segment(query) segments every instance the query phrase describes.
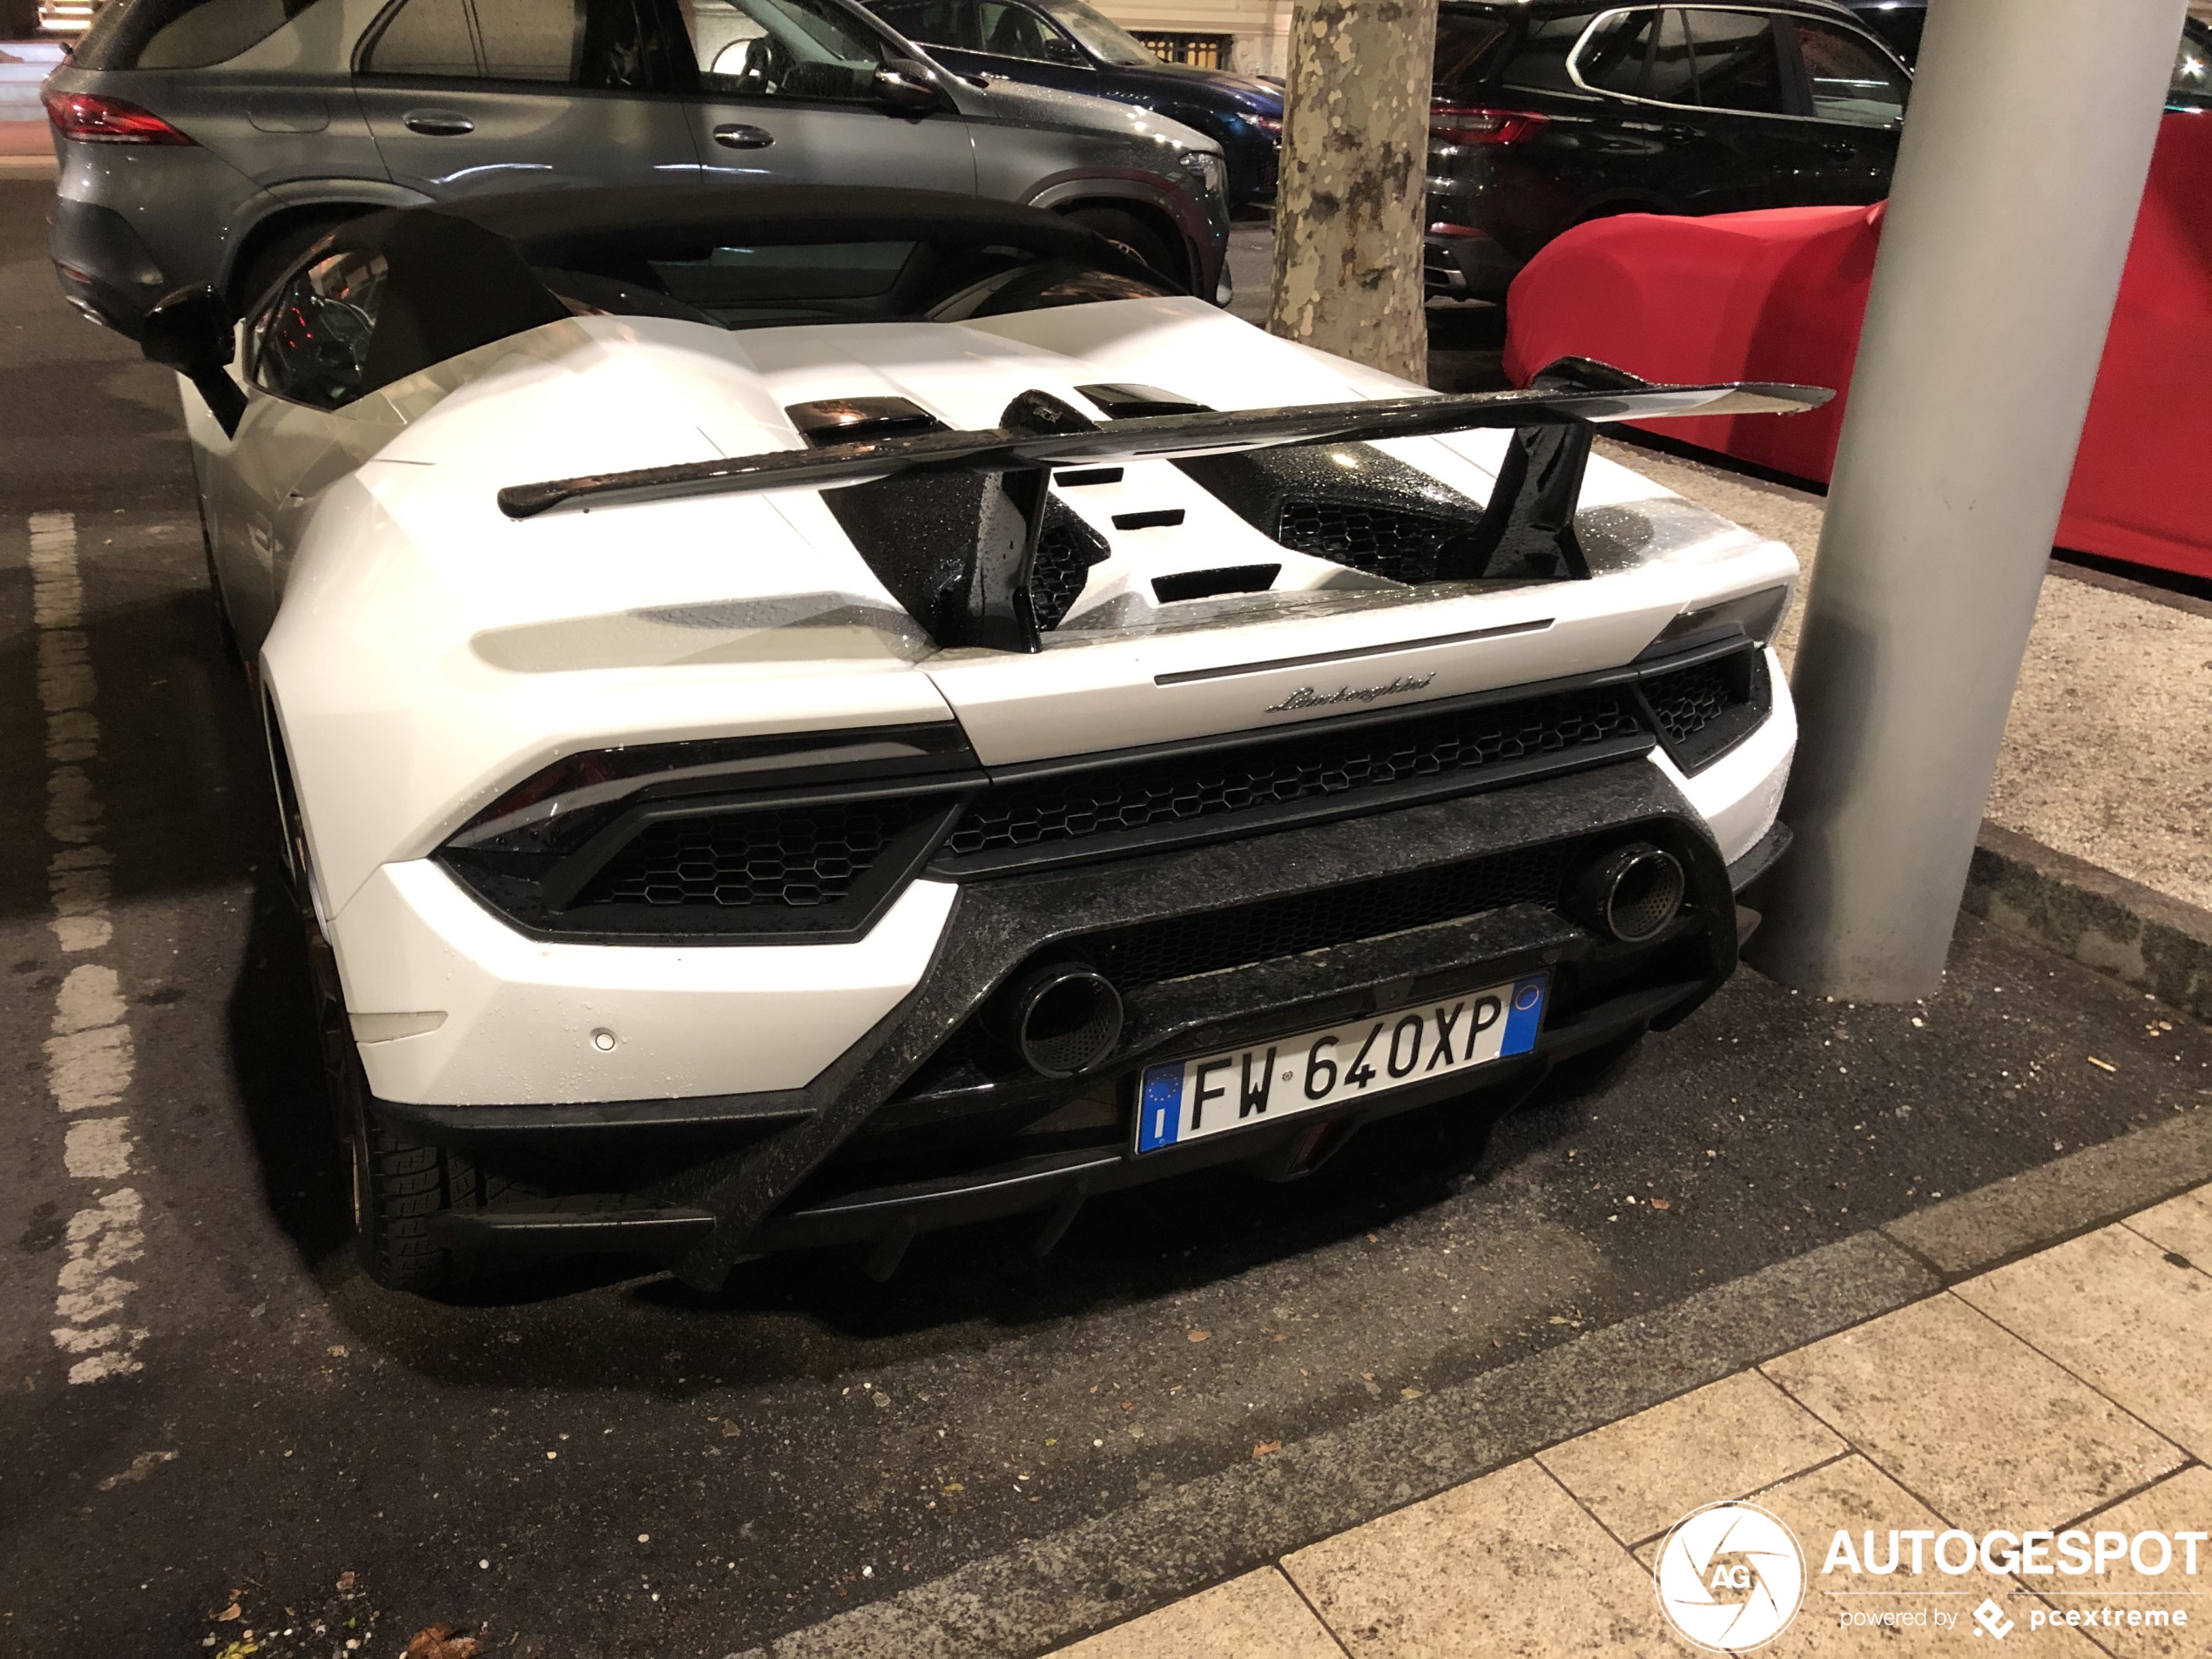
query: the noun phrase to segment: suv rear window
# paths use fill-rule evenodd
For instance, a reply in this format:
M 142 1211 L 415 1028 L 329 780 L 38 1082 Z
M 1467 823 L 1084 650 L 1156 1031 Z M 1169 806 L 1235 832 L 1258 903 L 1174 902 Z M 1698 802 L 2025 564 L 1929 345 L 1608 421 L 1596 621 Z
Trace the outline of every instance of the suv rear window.
M 1434 64 L 1434 87 L 1437 94 L 1453 98 L 1485 81 L 1496 64 L 1499 47 L 1509 31 L 1509 24 L 1503 18 L 1445 7 L 1440 11 Z
M 317 0 L 110 0 L 70 57 L 72 67 L 93 70 L 192 69 L 226 62 L 266 38 Z

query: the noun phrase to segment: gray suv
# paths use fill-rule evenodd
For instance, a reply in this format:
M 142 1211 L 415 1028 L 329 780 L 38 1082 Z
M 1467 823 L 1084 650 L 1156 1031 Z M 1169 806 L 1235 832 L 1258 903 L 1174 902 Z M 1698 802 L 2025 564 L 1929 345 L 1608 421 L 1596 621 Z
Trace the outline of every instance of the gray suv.
M 65 293 L 93 318 L 130 334 L 154 300 L 183 284 L 212 282 L 241 310 L 331 226 L 368 210 L 522 189 L 590 185 L 636 188 L 714 179 L 905 186 L 970 192 L 1063 212 L 1197 293 L 1228 301 L 1223 157 L 1215 141 L 1145 110 L 1035 87 L 954 75 L 847 0 L 113 0 L 44 91 L 61 163 L 51 248 Z

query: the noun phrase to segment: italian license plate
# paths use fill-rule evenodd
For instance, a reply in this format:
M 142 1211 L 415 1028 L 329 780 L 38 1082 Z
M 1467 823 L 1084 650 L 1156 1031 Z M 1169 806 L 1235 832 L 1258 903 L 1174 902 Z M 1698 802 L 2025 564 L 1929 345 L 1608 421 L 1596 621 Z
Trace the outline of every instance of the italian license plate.
M 1140 1155 L 1292 1116 L 1341 1105 L 1529 1051 L 1536 1041 L 1548 988 L 1547 976 L 1541 974 L 1329 1028 L 1147 1069 L 1140 1080 L 1135 1150 Z

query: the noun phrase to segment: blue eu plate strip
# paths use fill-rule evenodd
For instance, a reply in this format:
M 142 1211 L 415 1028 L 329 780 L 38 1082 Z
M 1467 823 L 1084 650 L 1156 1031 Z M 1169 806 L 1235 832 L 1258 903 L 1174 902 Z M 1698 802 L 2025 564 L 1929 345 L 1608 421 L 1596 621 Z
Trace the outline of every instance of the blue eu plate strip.
M 1546 976 L 1540 975 L 1517 981 L 1512 990 L 1500 1054 L 1501 1057 L 1527 1053 L 1534 1048 L 1541 1022 L 1547 981 Z
M 1174 1144 L 1179 1136 L 1184 1065 L 1179 1062 L 1152 1067 L 1144 1071 L 1140 1094 L 1137 1150 L 1140 1153 Z

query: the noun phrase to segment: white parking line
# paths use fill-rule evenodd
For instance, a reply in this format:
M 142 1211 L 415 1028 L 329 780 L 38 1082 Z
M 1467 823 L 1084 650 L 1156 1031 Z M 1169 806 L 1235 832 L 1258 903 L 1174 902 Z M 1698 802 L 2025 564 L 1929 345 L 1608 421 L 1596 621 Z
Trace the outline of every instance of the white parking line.
M 48 772 L 46 827 L 57 847 L 48 864 L 53 930 L 64 954 L 91 953 L 105 948 L 113 939 L 108 908 L 111 855 L 99 842 L 104 814 L 85 766 L 98 756 L 99 732 L 94 704 L 97 689 L 83 624 L 83 592 L 73 515 L 42 513 L 30 519 L 30 553 L 38 650 L 37 691 L 44 713 Z M 70 969 L 57 992 L 45 1051 L 49 1091 L 67 1119 L 63 1158 L 70 1177 L 98 1184 L 118 1182 L 132 1172 L 133 1145 L 127 1116 L 118 1110 L 135 1067 L 127 1010 L 115 968 L 86 961 Z M 148 1333 L 119 1318 L 136 1285 L 118 1271 L 144 1255 L 143 1202 L 136 1189 L 120 1185 L 72 1215 L 66 1228 L 67 1258 L 58 1275 L 54 1341 L 64 1354 L 75 1357 L 68 1373 L 71 1383 L 86 1383 L 143 1369 L 134 1352 Z

